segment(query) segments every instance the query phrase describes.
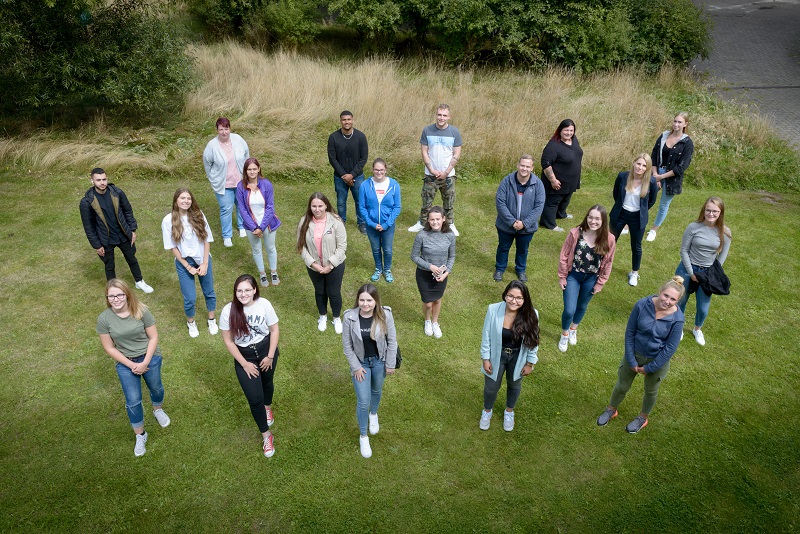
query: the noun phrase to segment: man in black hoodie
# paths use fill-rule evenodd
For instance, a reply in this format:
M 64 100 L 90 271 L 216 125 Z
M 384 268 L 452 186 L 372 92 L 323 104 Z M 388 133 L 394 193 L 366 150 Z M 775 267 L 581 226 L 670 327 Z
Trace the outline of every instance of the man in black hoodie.
M 120 248 L 129 266 L 135 280 L 135 286 L 146 293 L 152 293 L 154 289 L 144 281 L 135 253 L 135 245 L 137 224 L 130 204 L 124 192 L 109 182 L 105 172 L 102 168 L 93 168 L 90 174 L 91 187 L 80 201 L 80 214 L 86 235 L 91 245 L 105 265 L 106 278 L 109 280 L 116 277 L 115 270 L 114 247 Z

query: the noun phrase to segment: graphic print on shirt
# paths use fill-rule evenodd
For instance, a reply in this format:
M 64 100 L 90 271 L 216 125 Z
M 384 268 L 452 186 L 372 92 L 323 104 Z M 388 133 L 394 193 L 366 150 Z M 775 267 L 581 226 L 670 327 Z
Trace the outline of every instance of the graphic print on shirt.
M 269 328 L 266 322 L 266 318 L 259 315 L 247 315 L 247 323 L 249 327 L 249 332 L 240 338 L 237 338 L 237 341 L 241 341 L 240 345 L 250 345 L 253 339 L 259 336 L 265 337 L 269 335 Z

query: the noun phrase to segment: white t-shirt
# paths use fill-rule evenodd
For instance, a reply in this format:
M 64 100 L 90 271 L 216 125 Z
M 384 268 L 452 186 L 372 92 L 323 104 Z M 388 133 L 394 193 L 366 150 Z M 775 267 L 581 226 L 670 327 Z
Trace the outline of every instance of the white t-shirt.
M 183 258 L 193 258 L 198 265 L 203 262 L 204 248 L 204 242 L 200 242 L 193 228 L 188 220 L 188 216 L 181 216 L 183 229 L 182 238 L 180 243 L 175 243 L 172 238 L 172 213 L 165 215 L 161 225 L 164 248 L 169 251 L 173 248 L 177 248 Z M 204 214 L 203 216 L 207 235 L 206 242 L 213 242 L 213 235 Z
M 640 203 L 641 185 L 634 188 L 633 192 L 625 192 L 625 196 L 623 204 L 623 209 L 629 212 L 635 213 L 640 211 Z
M 278 318 L 272 305 L 266 298 L 259 298 L 249 306 L 244 307 L 244 311 L 250 331 L 246 336 L 236 336 L 234 339 L 235 344 L 239 346 L 245 346 L 261 342 L 269 333 L 269 327 L 279 322 Z M 230 331 L 230 316 L 232 303 L 228 303 L 224 307 L 220 316 L 219 325 L 220 330 Z
M 378 203 L 380 205 L 387 192 L 388 188 L 390 184 L 390 179 L 386 178 L 381 182 L 376 181 L 373 176 L 374 191 L 375 190 Z
M 265 201 L 264 197 L 259 189 L 254 190 L 256 191 L 250 191 L 249 196 L 249 204 L 255 224 L 259 227 L 262 222 L 265 211 Z

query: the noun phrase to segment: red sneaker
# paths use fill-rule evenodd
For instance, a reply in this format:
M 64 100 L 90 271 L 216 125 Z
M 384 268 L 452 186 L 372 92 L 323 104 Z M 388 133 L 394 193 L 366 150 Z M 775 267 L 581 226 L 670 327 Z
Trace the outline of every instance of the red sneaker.
M 273 456 L 275 452 L 274 443 L 274 437 L 271 433 L 266 437 L 264 438 L 263 445 L 263 452 L 264 456 L 269 458 Z
M 274 423 L 274 415 L 272 410 L 270 406 L 265 406 L 266 413 L 267 419 L 268 427 L 271 427 Z

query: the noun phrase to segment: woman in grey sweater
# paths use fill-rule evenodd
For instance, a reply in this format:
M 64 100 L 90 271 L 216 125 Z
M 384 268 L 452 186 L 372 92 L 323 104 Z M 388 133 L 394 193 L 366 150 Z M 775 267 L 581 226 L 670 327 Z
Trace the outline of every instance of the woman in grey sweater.
M 416 281 L 423 303 L 423 313 L 425 318 L 424 331 L 426 335 L 441 339 L 442 333 L 439 323 L 439 317 L 443 294 L 446 288 L 448 277 L 453 267 L 455 256 L 455 236 L 446 220 L 442 206 L 433 206 L 430 210 L 423 230 L 416 235 L 411 254 L 411 259 L 417 264 Z
M 726 260 L 731 240 L 731 231 L 724 223 L 724 203 L 720 197 L 711 197 L 704 203 L 697 220 L 689 224 L 683 235 L 680 250 L 681 261 L 676 270 L 676 274 L 697 283 L 696 273 L 706 271 L 717 259 L 721 266 Z M 693 334 L 698 344 L 704 347 L 705 343 L 704 335 L 701 329 L 708 314 L 711 296 L 706 294 L 703 289 L 698 288 L 696 292 L 696 311 Z M 679 303 L 681 311 L 685 311 L 689 295 L 685 294 Z

